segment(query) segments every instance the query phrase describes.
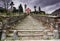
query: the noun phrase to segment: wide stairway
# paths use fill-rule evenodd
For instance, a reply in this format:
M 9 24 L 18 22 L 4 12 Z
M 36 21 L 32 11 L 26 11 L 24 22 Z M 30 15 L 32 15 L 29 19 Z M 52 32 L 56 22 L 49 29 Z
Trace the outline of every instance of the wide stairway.
M 6 40 L 14 40 L 12 39 L 16 40 L 14 39 L 19 40 L 36 40 L 49 39 L 54 39 L 54 33 L 52 32 L 48 29 L 45 29 L 48 27 L 44 27 L 41 22 L 40 22 L 29 15 L 30 16 L 28 16 L 23 20 L 20 22 L 19 23 L 16 27 L 12 27 L 15 29 L 9 29 L 11 30 L 7 31 L 7 35 Z

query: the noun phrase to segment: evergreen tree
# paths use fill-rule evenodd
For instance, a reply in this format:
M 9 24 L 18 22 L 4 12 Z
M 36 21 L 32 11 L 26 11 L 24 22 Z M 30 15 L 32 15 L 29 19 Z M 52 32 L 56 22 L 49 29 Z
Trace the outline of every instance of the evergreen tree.
M 25 4 L 24 6 L 26 10 L 27 5 Z
M 21 4 L 20 4 L 19 8 L 19 12 L 22 13 L 23 13 L 23 8 Z
M 36 6 L 34 6 L 35 14 L 36 12 Z
M 24 6 L 25 10 L 26 10 L 27 6 L 26 3 Z M 25 11 L 25 12 L 26 12 L 27 11 Z
M 40 5 L 38 9 L 39 9 L 39 13 L 41 10 Z
M 13 6 L 13 13 L 15 13 L 17 11 L 15 6 L 14 8 Z

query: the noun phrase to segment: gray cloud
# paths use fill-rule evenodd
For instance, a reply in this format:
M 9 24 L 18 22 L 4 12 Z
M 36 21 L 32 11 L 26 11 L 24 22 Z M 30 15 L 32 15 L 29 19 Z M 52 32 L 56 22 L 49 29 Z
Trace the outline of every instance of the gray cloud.
M 41 0 L 37 1 L 36 5 L 38 4 L 42 4 L 40 5 L 44 7 L 45 6 L 46 6 L 55 4 L 60 2 L 60 0 Z
M 33 5 L 41 5 L 42 7 L 55 4 L 60 2 L 60 0 L 17 0 L 24 3 L 28 3 L 26 4 L 30 5 L 28 4 Z
M 39 5 L 41 7 L 43 11 L 45 11 L 49 13 L 53 12 L 55 10 L 60 7 L 60 0 L 13 0 L 15 4 L 15 7 L 19 8 L 18 7 L 20 3 L 24 4 L 22 5 L 27 4 L 27 6 L 31 8 L 33 11 L 34 8 L 33 7 L 35 4 L 38 8 Z
M 8 7 L 10 7 L 11 0 L 0 0 L 0 7 L 4 7 L 5 8 L 6 7 L 7 9 L 7 2 L 9 4 Z M 5 6 L 4 4 L 5 2 Z
M 42 9 L 42 10 L 48 12 L 46 13 L 51 13 L 57 9 L 59 9 L 60 7 L 60 3 L 55 3 L 57 4 L 47 6 L 43 8 Z

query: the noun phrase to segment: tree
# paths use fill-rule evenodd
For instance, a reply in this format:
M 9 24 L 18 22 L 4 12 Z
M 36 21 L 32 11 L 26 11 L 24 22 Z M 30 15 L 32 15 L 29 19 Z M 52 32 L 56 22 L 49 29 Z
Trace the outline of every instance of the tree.
M 5 9 L 5 12 L 8 13 L 8 9 L 10 6 L 10 2 L 13 0 L 1 0 L 3 4 L 2 4 Z
M 23 8 L 21 3 L 19 6 L 19 12 L 22 13 L 23 13 Z
M 0 7 L 0 13 L 3 13 L 4 12 L 4 8 Z
M 38 9 L 39 9 L 39 13 L 41 10 L 40 5 Z
M 13 7 L 13 13 L 16 13 L 17 12 L 16 7 Z
M 25 4 L 24 6 L 26 10 L 27 5 Z
M 9 5 L 11 1 L 12 0 L 1 0 L 3 3 L 5 9 L 8 10 L 8 7 L 11 5 Z
M 26 9 L 27 5 L 25 4 L 24 6 L 26 11 Z
M 36 12 L 36 6 L 34 6 L 35 14 Z
M 5 8 L 1 7 L 0 8 L 0 13 L 6 13 L 7 11 Z

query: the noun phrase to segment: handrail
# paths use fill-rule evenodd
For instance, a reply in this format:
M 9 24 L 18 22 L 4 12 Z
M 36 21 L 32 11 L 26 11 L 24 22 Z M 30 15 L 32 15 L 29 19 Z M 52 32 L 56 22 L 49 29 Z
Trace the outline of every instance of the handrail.
M 7 31 L 12 31 L 12 32 L 16 31 L 19 32 L 40 32 L 47 31 L 51 31 L 49 30 L 9 30 Z M 7 30 L 2 30 L 5 31 Z M 0 29 L 0 31 L 1 31 L 1 30 Z
M 28 32 L 35 31 L 33 32 L 40 31 L 44 31 L 42 30 L 8 30 L 11 31 L 15 31 L 22 32 L 20 31 L 24 32 Z

